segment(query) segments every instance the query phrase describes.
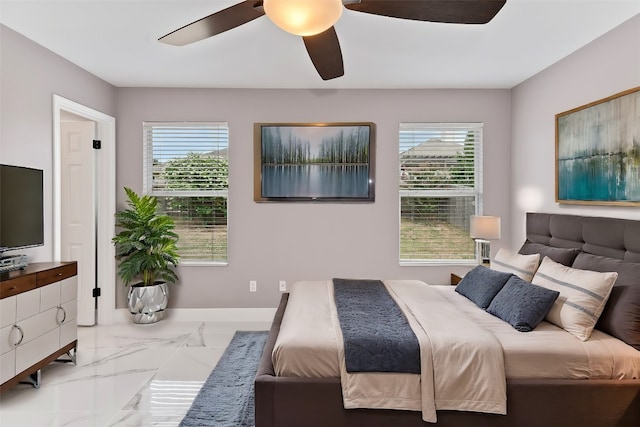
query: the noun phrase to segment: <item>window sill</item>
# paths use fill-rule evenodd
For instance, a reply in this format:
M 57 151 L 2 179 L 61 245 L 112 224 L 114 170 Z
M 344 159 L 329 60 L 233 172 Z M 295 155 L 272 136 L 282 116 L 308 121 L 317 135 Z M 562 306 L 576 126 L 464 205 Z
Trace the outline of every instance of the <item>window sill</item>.
M 477 261 L 473 260 L 417 260 L 413 261 L 400 261 L 398 265 L 402 267 L 409 266 L 407 267 L 416 266 L 453 266 L 474 267 L 477 265 Z
M 179 265 L 179 266 L 198 267 L 226 267 L 228 266 L 228 262 L 205 261 L 201 261 L 190 260 L 186 261 L 181 261 Z

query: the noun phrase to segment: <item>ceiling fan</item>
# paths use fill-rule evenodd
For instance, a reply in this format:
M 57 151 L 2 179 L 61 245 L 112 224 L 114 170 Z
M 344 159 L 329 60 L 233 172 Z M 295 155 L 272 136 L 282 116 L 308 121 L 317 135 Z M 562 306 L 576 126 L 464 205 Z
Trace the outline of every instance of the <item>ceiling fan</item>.
M 323 80 L 330 80 L 344 75 L 342 53 L 334 25 L 340 17 L 344 6 L 349 10 L 390 17 L 421 21 L 464 24 L 483 24 L 489 22 L 504 6 L 507 0 L 267 0 L 246 0 L 212 14 L 180 28 L 160 38 L 159 41 L 170 45 L 183 46 L 221 33 L 249 22 L 266 14 L 278 26 L 288 32 L 302 36 L 305 46 L 313 64 Z

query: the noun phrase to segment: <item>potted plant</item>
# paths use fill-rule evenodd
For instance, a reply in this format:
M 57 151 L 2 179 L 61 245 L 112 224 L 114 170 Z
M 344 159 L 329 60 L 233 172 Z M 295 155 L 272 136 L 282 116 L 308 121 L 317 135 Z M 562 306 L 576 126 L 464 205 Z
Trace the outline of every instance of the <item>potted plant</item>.
M 117 273 L 125 285 L 131 284 L 128 295 L 128 304 L 134 323 L 153 323 L 162 319 L 167 305 L 169 292 L 167 282 L 175 283 L 178 277 L 173 269 L 178 263 L 177 242 L 178 236 L 174 231 L 175 225 L 172 218 L 157 213 L 157 198 L 147 195 L 140 197 L 131 189 L 125 187 L 129 208 L 115 213 L 117 225 L 121 230 L 112 240 L 116 248 L 116 257 L 120 262 Z

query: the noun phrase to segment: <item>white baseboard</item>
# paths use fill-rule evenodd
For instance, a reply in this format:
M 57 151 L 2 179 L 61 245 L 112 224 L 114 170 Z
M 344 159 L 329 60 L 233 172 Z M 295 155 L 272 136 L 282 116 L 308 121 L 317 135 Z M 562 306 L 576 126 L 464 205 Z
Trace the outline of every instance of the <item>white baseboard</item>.
M 224 321 L 271 322 L 276 312 L 276 308 L 213 308 L 209 309 L 166 309 L 165 319 L 176 321 Z M 114 319 L 115 323 L 125 323 L 131 321 L 131 316 L 128 309 L 116 309 Z

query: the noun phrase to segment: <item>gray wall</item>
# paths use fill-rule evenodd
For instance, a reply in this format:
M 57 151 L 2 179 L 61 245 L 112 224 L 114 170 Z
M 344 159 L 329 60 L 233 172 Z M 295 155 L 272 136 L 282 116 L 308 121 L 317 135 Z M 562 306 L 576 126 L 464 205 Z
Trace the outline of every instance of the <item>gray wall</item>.
M 399 173 L 397 139 L 400 122 L 484 122 L 485 196 L 485 213 L 503 216 L 505 223 L 505 241 L 508 241 L 509 217 L 509 176 L 510 90 L 287 90 L 165 89 L 119 88 L 117 92 L 117 188 L 128 186 L 140 191 L 142 187 L 142 121 L 225 121 L 229 123 L 230 143 L 229 236 L 229 265 L 225 267 L 183 266 L 179 268 L 182 284 L 172 287 L 172 307 L 273 307 L 279 298 L 278 281 L 285 280 L 290 284 L 301 279 L 323 279 L 335 277 L 416 278 L 433 283 L 448 283 L 450 271 L 467 271 L 467 266 L 399 267 L 399 219 L 397 186 Z M 377 127 L 376 201 L 372 204 L 323 204 L 253 203 L 253 122 L 336 122 L 340 121 L 372 121 Z M 258 293 L 249 293 L 248 280 L 258 280 Z M 124 304 L 124 291 L 119 285 L 118 306 Z M 118 205 L 124 206 L 124 194 L 120 190 Z
M 52 95 L 56 94 L 109 115 L 115 116 L 115 88 L 111 85 L 3 25 L 0 24 L 0 162 L 4 163 L 44 169 L 45 197 L 45 246 L 22 251 L 28 254 L 31 261 L 49 261 L 53 258 L 52 233 L 52 181 L 53 145 L 52 138 L 53 130 Z
M 556 204 L 555 199 L 555 115 L 640 85 L 640 14 L 569 56 L 512 89 L 512 177 L 511 191 L 513 227 L 511 231 L 512 246 L 518 246 L 524 239 L 525 233 L 524 212 L 532 211 L 640 219 L 640 207 L 614 207 Z
M 511 90 L 215 90 L 115 88 L 0 24 L 0 161 L 45 169 L 46 210 L 51 213 L 52 127 L 51 98 L 52 92 L 117 117 L 117 188 L 127 185 L 140 191 L 142 184 L 142 120 L 206 120 L 230 122 L 230 250 L 228 267 L 180 267 L 181 284 L 173 288 L 172 307 L 273 307 L 278 299 L 277 282 L 348 276 L 418 278 L 434 283 L 446 283 L 450 271 L 464 272 L 467 268 L 460 266 L 420 267 L 398 267 L 397 136 L 399 121 L 481 121 L 485 123 L 485 213 L 503 217 L 503 239 L 493 244 L 494 253 L 499 247 L 517 248 L 524 238 L 524 212 L 532 210 L 634 218 L 640 217 L 640 209 L 562 205 L 554 203 L 554 115 L 640 84 L 640 52 L 636 43 L 640 36 L 640 16 L 631 20 Z M 367 205 L 329 204 L 257 204 L 252 201 L 252 123 L 282 121 L 300 122 L 333 121 L 374 121 L 377 125 L 376 203 Z M 46 216 L 46 246 L 32 251 L 35 262 L 51 260 L 51 215 Z M 258 293 L 248 293 L 248 280 L 258 280 Z M 118 285 L 118 307 L 124 306 L 124 290 Z M 118 193 L 118 205 L 123 206 L 123 192 Z

